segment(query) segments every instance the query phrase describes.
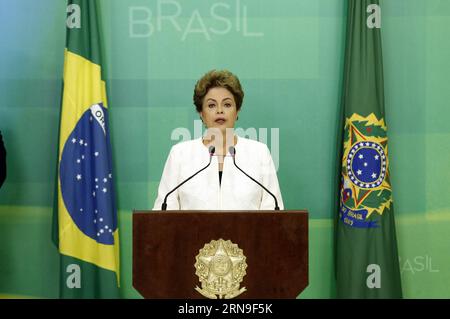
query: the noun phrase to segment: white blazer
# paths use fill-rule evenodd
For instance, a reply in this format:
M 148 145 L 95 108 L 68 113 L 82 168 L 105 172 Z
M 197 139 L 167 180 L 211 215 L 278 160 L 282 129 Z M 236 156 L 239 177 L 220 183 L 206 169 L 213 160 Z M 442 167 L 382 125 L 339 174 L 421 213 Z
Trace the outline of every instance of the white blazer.
M 167 210 L 273 210 L 275 206 L 273 197 L 257 184 L 246 176 L 234 166 L 232 156 L 228 153 L 224 160 L 222 180 L 219 185 L 218 156 L 213 156 L 210 166 L 188 181 L 169 196 L 167 202 Z M 180 143 L 173 146 L 165 164 L 153 210 L 160 210 L 165 196 L 180 183 L 200 169 L 208 164 L 210 155 L 207 148 L 201 138 Z M 263 185 L 276 196 L 280 210 L 284 209 L 283 203 L 275 168 L 269 149 L 265 144 L 249 139 L 239 137 L 235 146 L 236 153 L 235 157 L 236 163 L 240 168 Z

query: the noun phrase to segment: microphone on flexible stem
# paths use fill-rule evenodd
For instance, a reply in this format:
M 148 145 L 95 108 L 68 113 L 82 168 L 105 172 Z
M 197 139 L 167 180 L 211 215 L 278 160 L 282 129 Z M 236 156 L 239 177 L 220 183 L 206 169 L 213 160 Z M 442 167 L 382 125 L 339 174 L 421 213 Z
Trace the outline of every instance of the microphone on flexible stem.
M 209 156 L 210 154 L 209 162 L 206 166 L 202 168 L 191 176 L 178 185 L 168 193 L 167 194 L 165 197 L 161 207 L 161 210 L 166 210 L 167 208 L 167 200 L 168 196 L 185 183 L 191 179 L 199 173 L 204 170 L 211 164 L 212 156 L 213 156 L 215 152 L 215 148 L 214 146 L 210 146 L 208 150 L 209 150 Z
M 277 200 L 273 193 L 271 192 L 265 187 L 260 183 L 250 176 L 245 172 L 237 165 L 235 160 L 236 150 L 234 146 L 230 146 L 229 149 L 229 151 L 231 155 L 233 158 L 233 162 L 236 167 L 243 173 L 252 180 L 260 186 L 267 192 L 272 196 L 275 202 L 275 210 L 279 210 L 279 208 Z

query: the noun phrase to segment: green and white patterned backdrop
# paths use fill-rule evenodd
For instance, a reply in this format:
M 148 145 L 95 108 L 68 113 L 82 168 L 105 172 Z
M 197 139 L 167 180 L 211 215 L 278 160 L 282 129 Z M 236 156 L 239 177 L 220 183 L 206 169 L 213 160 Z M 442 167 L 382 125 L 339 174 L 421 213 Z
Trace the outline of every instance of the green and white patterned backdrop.
M 104 38 L 106 79 L 109 97 L 110 119 L 119 212 L 119 225 L 121 240 L 122 292 L 124 298 L 140 298 L 131 285 L 131 209 L 150 209 L 153 205 L 162 169 L 170 147 L 182 139 L 201 135 L 201 124 L 192 102 L 193 88 L 198 78 L 210 69 L 229 69 L 239 77 L 245 91 L 244 103 L 237 124 L 241 131 L 268 144 L 278 168 L 278 175 L 286 209 L 307 209 L 310 214 L 310 284 L 301 298 L 329 298 L 335 296 L 333 265 L 333 217 L 336 213 L 333 188 L 345 39 L 346 5 L 344 0 L 197 0 L 137 0 L 133 1 L 101 0 L 101 15 Z M 393 193 L 404 296 L 408 298 L 450 298 L 450 293 L 450 131 L 450 59 L 450 29 L 450 0 L 382 0 L 382 33 L 385 75 L 386 108 Z M 58 253 L 50 240 L 65 38 L 66 3 L 60 0 L 0 0 L 0 126 L 8 152 L 8 177 L 0 192 L 0 296 L 58 297 Z

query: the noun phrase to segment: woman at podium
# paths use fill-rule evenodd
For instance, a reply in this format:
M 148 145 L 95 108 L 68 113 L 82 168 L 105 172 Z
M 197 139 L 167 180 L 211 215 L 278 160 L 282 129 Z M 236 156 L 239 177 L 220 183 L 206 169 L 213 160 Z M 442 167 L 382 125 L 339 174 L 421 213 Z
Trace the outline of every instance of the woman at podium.
M 240 137 L 234 134 L 234 128 L 243 102 L 244 94 L 239 79 L 233 74 L 226 70 L 212 70 L 199 79 L 195 85 L 193 98 L 196 109 L 207 130 L 202 138 L 178 143 L 172 147 L 165 164 L 153 210 L 266 210 L 283 209 L 283 203 L 275 168 L 269 149 L 264 143 Z

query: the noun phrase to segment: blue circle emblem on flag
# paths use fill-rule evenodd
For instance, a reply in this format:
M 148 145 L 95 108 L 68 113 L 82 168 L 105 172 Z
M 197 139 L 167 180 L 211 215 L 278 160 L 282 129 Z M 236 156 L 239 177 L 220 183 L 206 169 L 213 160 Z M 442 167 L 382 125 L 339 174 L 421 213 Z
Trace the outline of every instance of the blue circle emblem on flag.
M 385 178 L 386 174 L 386 157 L 382 146 L 375 142 L 360 142 L 353 145 L 347 157 L 347 167 L 348 175 L 352 183 L 358 187 L 368 189 L 379 187 Z
M 112 175 L 111 154 L 109 135 L 107 128 L 107 110 L 100 104 L 95 104 L 83 114 L 65 143 L 60 163 L 60 180 L 62 197 L 67 210 L 76 226 L 87 236 L 100 243 L 110 245 L 114 244 L 114 232 L 117 228 L 117 214 L 114 199 L 114 192 Z

